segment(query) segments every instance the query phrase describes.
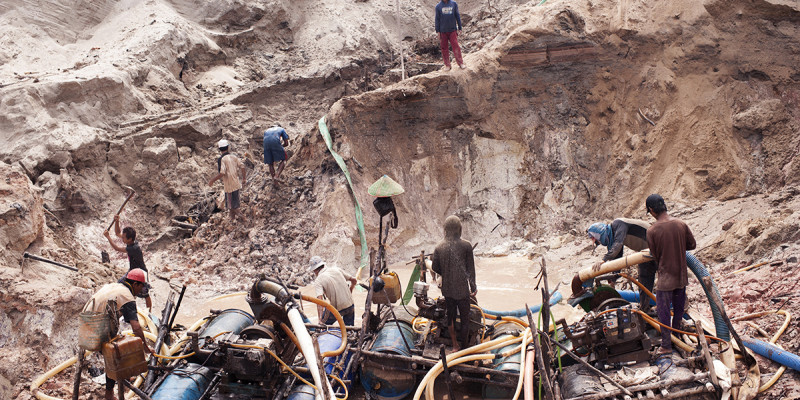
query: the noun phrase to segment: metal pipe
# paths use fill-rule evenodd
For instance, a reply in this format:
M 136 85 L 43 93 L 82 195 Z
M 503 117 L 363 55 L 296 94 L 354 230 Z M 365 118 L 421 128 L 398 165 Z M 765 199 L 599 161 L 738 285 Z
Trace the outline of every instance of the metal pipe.
M 447 363 L 446 357 L 445 346 L 441 344 L 440 349 L 440 356 L 443 368 L 443 372 L 445 377 L 445 380 L 450 400 L 451 399 L 455 399 L 450 377 L 450 372 Z
M 174 304 L 174 292 L 171 292 L 163 309 L 161 319 L 161 325 L 158 331 L 158 336 L 154 348 L 156 352 L 159 352 L 169 331 L 169 326 L 165 323 L 172 312 L 172 308 Z M 155 379 L 155 374 L 151 371 L 147 376 L 142 387 L 146 390 L 151 386 Z M 151 356 L 148 365 L 151 367 L 155 367 L 158 361 L 156 357 Z
M 51 264 L 67 269 L 77 272 L 78 272 L 78 269 L 74 267 L 59 263 L 55 261 L 33 255 L 27 252 L 23 252 L 23 258 L 28 258 L 39 261 Z
M 171 331 L 172 327 L 180 306 L 186 290 L 186 285 L 183 285 L 182 289 L 173 313 L 169 321 L 168 326 L 168 332 Z

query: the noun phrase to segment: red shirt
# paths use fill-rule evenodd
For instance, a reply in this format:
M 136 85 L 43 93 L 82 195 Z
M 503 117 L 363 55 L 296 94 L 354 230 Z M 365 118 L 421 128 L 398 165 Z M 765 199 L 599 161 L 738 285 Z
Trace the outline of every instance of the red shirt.
M 687 250 L 692 250 L 696 248 L 696 242 L 690 229 L 684 222 L 676 218 L 671 218 L 665 221 L 658 221 L 647 229 L 647 240 L 650 251 L 658 264 L 658 279 L 656 287 L 657 291 L 669 291 L 684 288 L 688 285 L 688 271 L 685 254 Z

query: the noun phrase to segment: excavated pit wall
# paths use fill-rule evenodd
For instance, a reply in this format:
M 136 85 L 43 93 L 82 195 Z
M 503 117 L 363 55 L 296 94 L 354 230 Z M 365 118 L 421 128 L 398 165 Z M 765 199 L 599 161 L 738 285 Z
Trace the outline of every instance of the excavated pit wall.
M 407 192 L 396 200 L 406 222 L 389 242 L 406 255 L 416 254 L 423 245 L 430 246 L 439 235 L 442 220 L 451 213 L 466 219 L 465 235 L 482 247 L 520 236 L 530 240 L 549 233 L 581 228 L 588 215 L 609 218 L 619 214 L 640 217 L 641 199 L 656 191 L 681 205 L 711 199 L 729 199 L 798 183 L 798 73 L 797 9 L 776 2 L 742 3 L 740 12 L 711 1 L 647 16 L 653 20 L 627 21 L 624 28 L 595 16 L 612 14 L 616 6 L 592 3 L 566 4 L 555 2 L 531 10 L 531 17 L 509 25 L 482 53 L 467 56 L 468 70 L 419 76 L 384 89 L 340 100 L 329 112 L 329 126 L 344 154 L 354 165 L 357 191 L 362 204 L 370 204 L 364 189 L 385 172 L 405 186 Z M 752 52 L 733 51 L 745 42 Z M 730 24 L 731 12 L 741 22 Z M 376 224 L 370 220 L 371 234 L 376 234 Z M 767 39 L 771 46 L 758 46 Z

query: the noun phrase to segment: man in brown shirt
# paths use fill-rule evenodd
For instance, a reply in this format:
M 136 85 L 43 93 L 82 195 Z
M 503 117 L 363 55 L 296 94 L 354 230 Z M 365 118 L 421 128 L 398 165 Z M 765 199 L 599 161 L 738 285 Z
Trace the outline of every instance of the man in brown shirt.
M 658 265 L 656 292 L 658 317 L 661 323 L 679 330 L 682 317 L 685 309 L 686 295 L 686 287 L 688 283 L 688 268 L 686 262 L 686 251 L 696 249 L 696 243 L 692 233 L 688 226 L 682 221 L 668 215 L 666 206 L 662 197 L 657 194 L 651 194 L 646 200 L 646 209 L 649 214 L 656 218 L 656 222 L 647 229 L 647 240 L 650 251 Z M 662 340 L 660 353 L 672 353 L 671 332 L 667 329 L 661 329 Z M 673 315 L 670 321 L 670 307 L 672 308 Z

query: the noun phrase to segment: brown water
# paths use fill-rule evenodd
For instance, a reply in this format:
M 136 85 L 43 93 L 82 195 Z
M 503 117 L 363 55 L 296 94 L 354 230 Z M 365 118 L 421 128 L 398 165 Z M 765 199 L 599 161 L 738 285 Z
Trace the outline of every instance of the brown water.
M 526 303 L 531 306 L 541 303 L 541 292 L 535 288 L 538 280 L 536 276 L 541 266 L 525 257 L 507 256 L 486 258 L 476 257 L 476 282 L 478 286 L 477 300 L 482 308 L 497 311 L 504 311 L 522 309 Z M 178 323 L 188 326 L 200 318 L 206 317 L 211 309 L 237 308 L 248 311 L 250 306 L 246 303 L 244 294 L 223 295 L 205 299 L 193 297 L 187 290 L 187 295 L 176 319 Z M 557 268 L 549 268 L 548 273 L 548 283 L 551 291 L 555 289 L 559 282 L 565 282 L 558 288 L 566 298 L 570 293 L 566 285 L 573 273 Z M 582 313 L 561 302 L 552 309 L 556 318 L 565 318 L 569 321 L 579 318 Z M 390 266 L 390 270 L 398 273 L 404 291 L 414 266 L 401 263 Z M 359 321 L 364 308 L 367 292 L 358 286 L 352 295 L 356 306 L 356 320 Z M 307 302 L 303 302 L 303 312 L 314 322 L 317 317 L 316 306 Z M 433 284 L 428 295 L 435 298 L 441 294 Z M 314 296 L 312 288 L 308 286 L 300 289 L 303 294 Z

